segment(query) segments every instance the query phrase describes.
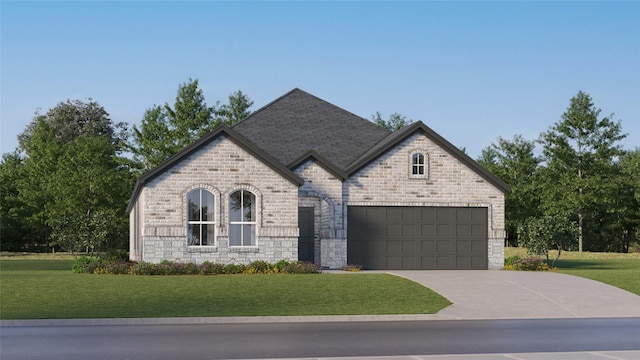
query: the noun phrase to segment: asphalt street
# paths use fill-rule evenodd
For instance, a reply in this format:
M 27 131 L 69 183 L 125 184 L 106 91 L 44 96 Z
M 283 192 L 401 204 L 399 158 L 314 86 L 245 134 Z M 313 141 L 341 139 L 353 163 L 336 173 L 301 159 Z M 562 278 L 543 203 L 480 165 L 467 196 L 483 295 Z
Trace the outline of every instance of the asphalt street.
M 2 359 L 157 359 L 250 359 L 397 356 L 410 355 L 515 353 L 616 351 L 625 350 L 640 350 L 640 318 L 600 318 L 590 319 L 479 320 L 376 322 L 278 323 L 161 325 L 53 326 L 2 327 L 0 335 L 0 354 Z

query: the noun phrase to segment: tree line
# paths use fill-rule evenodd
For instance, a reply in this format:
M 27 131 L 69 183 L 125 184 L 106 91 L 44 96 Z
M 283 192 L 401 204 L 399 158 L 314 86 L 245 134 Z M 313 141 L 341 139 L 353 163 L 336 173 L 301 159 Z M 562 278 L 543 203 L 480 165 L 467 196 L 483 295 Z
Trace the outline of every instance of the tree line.
M 622 133 L 620 121 L 613 121 L 613 114 L 601 118 L 601 110 L 596 107 L 590 95 L 581 91 L 571 99 L 568 107 L 559 120 L 536 139 L 528 140 L 517 134 L 510 140 L 500 138 L 482 151 L 478 162 L 498 176 L 511 186 L 511 191 L 505 195 L 507 241 L 512 245 L 524 245 L 535 253 L 545 253 L 552 248 L 562 250 L 628 252 L 632 249 L 639 252 L 638 241 L 640 234 L 640 149 L 624 150 L 619 143 L 627 134 Z M 536 145 L 541 145 L 541 154 L 535 154 Z
M 92 99 L 61 102 L 44 114 L 37 112 L 24 131 L 18 136 L 19 144 L 15 151 L 3 154 L 0 166 L 0 243 L 2 251 L 50 251 L 55 248 L 77 253 L 128 249 L 129 220 L 125 210 L 137 177 L 161 163 L 204 134 L 221 124 L 232 124 L 247 116 L 253 103 L 249 97 L 240 91 L 232 93 L 225 104 L 207 105 L 197 80 L 190 79 L 179 86 L 174 104 L 154 105 L 145 111 L 140 127 L 134 126 L 130 131 L 125 123 L 113 121 L 106 110 Z
M 223 104 L 208 105 L 196 79 L 180 84 L 173 104 L 153 105 L 146 110 L 140 124 L 129 129 L 126 123 L 113 121 L 106 110 L 92 99 L 61 102 L 43 114 L 36 112 L 32 120 L 18 137 L 19 144 L 14 152 L 3 154 L 0 164 L 0 243 L 2 251 L 50 251 L 55 248 L 77 253 L 128 249 L 128 217 L 125 210 L 137 177 L 160 164 L 183 148 L 221 124 L 232 125 L 249 115 L 254 101 L 240 91 L 233 92 Z M 608 117 L 602 117 L 588 94 L 579 91 L 562 117 L 536 140 L 528 140 L 517 134 L 510 140 L 500 138 L 483 150 L 477 161 L 509 184 L 512 189 L 505 196 L 507 240 L 510 245 L 524 245 L 534 249 L 560 248 L 595 251 L 628 251 L 638 244 L 640 229 L 640 149 L 623 150 L 618 142 L 626 136 L 621 132 L 621 124 Z M 396 112 L 386 120 L 377 111 L 372 117 L 373 122 L 394 131 L 412 122 Z M 542 154 L 535 154 L 536 145 L 542 145 Z

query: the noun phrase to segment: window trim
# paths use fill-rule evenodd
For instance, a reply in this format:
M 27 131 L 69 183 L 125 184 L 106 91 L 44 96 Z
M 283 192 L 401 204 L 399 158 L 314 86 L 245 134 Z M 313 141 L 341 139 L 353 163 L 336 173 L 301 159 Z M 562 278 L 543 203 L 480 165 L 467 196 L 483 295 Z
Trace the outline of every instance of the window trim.
M 409 153 L 408 169 L 409 179 L 429 179 L 430 166 L 429 165 L 429 155 L 426 151 L 422 150 L 414 150 Z M 414 174 L 414 169 L 418 169 L 418 173 L 415 173 Z M 420 157 L 422 157 L 422 163 L 419 163 Z M 419 173 L 420 168 L 424 173 Z
M 214 247 L 217 246 L 217 238 L 218 228 L 216 220 L 217 212 L 216 200 L 218 196 L 215 191 L 202 186 L 198 186 L 192 188 L 187 191 L 184 197 L 186 206 L 184 206 L 185 212 L 186 236 L 187 247 L 194 248 Z M 213 198 L 213 215 L 211 220 L 202 221 L 202 211 L 200 211 L 200 220 L 189 220 L 189 195 L 195 191 L 198 191 L 200 208 L 202 208 L 202 196 L 204 191 L 208 192 Z M 202 225 L 213 225 L 213 236 L 212 243 L 203 245 L 202 242 Z M 199 225 L 199 231 L 200 235 L 199 240 L 200 244 L 190 244 L 189 239 L 189 227 L 192 225 Z
M 259 205 L 259 197 L 256 191 L 249 189 L 243 187 L 230 191 L 228 195 L 228 212 L 227 216 L 228 220 L 228 244 L 229 248 L 258 248 L 258 231 Z M 237 192 L 241 192 L 241 207 L 244 207 L 244 192 L 247 192 L 253 195 L 255 211 L 254 221 L 231 221 L 231 196 Z M 249 225 L 253 226 L 254 232 L 254 237 L 251 242 L 254 244 L 248 245 L 244 245 L 244 225 Z M 231 245 L 231 225 L 240 225 L 240 245 Z

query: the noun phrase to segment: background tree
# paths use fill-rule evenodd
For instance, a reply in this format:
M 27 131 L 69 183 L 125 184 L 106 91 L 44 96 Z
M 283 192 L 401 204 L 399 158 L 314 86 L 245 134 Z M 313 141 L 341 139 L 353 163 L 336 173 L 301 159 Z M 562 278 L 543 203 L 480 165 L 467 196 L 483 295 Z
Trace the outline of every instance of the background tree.
M 239 91 L 232 93 L 229 97 L 229 103 L 220 106 L 218 101 L 215 106 L 208 106 L 199 85 L 198 80 L 189 79 L 189 81 L 179 86 L 177 94 L 173 107 L 166 103 L 162 106 L 155 105 L 146 111 L 142 120 L 140 128 L 134 126 L 132 142 L 129 147 L 142 171 L 147 171 L 155 167 L 190 144 L 222 124 L 231 125 L 249 115 L 249 109 L 253 103 L 248 96 Z
M 638 242 L 640 226 L 640 148 L 626 153 L 614 165 L 613 170 L 608 176 L 608 181 L 602 184 L 608 195 L 603 200 L 603 206 L 597 208 L 593 215 L 597 225 L 592 231 L 601 241 L 602 250 L 613 252 L 629 252 L 631 245 Z
M 511 186 L 511 191 L 505 194 L 505 227 L 507 231 L 507 239 L 510 244 L 518 246 L 518 226 L 522 225 L 527 219 L 541 215 L 540 210 L 540 200 L 536 186 L 536 176 L 538 167 L 540 163 L 540 159 L 534 155 L 535 142 L 526 140 L 520 135 L 515 135 L 512 140 L 507 140 L 500 137 L 488 147 L 483 149 L 478 161 L 482 165 Z
M 391 114 L 387 120 L 384 120 L 380 112 L 376 112 L 376 113 L 372 115 L 372 121 L 378 125 L 392 131 L 396 131 L 414 122 L 412 120 L 407 118 L 398 113 Z
M 571 100 L 567 111 L 562 115 L 561 120 L 555 124 L 546 132 L 541 135 L 544 159 L 546 165 L 542 179 L 546 179 L 544 206 L 547 213 L 567 212 L 576 215 L 579 230 L 578 239 L 578 250 L 582 251 L 585 232 L 585 223 L 593 219 L 592 214 L 605 206 L 604 201 L 609 194 L 603 186 L 613 169 L 614 160 L 623 153 L 618 141 L 625 137 L 621 132 L 620 122 L 614 122 L 608 117 L 599 119 L 601 110 L 596 108 L 589 95 L 581 91 Z
M 250 115 L 250 109 L 254 102 L 245 94 L 239 90 L 229 95 L 227 104 L 223 104 L 218 110 L 216 114 L 217 116 L 217 120 L 221 123 L 216 125 L 216 127 L 221 124 L 225 124 L 231 126 Z
M 126 244 L 128 223 L 128 218 L 125 213 L 126 205 L 133 186 L 133 176 L 118 153 L 121 149 L 122 140 L 116 129 L 120 126 L 125 131 L 123 126 L 112 123 L 106 111 L 96 103 L 90 100 L 88 104 L 81 101 L 69 101 L 59 104 L 44 115 L 36 114 L 35 118 L 20 137 L 20 145 L 24 155 L 24 172 L 17 184 L 20 201 L 31 210 L 30 215 L 25 221 L 32 226 L 45 229 L 44 236 L 51 230 L 55 232 L 62 230 L 51 225 L 61 223 L 60 219 L 73 216 L 77 218 L 77 222 L 88 221 L 94 213 L 103 212 L 114 215 L 109 225 L 113 232 L 106 246 L 110 248 L 122 247 Z M 84 116 L 76 116 L 87 108 L 95 109 Z M 96 233 L 80 234 L 86 238 L 95 237 Z M 78 107 L 77 112 L 69 108 L 70 104 Z
M 25 176 L 24 161 L 23 157 L 17 152 L 4 154 L 0 163 L 0 249 L 3 251 L 11 251 L 30 250 L 33 244 L 37 243 L 38 237 L 38 229 L 31 228 L 26 220 L 32 216 L 32 211 L 20 198 L 18 183 Z

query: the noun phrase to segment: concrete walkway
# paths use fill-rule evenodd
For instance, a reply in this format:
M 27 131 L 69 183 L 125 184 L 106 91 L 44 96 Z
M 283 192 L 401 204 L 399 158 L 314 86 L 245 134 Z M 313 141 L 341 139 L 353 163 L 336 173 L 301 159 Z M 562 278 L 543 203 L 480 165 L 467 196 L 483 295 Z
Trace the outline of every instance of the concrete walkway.
M 640 296 L 596 281 L 559 273 L 550 272 L 494 271 L 389 271 L 389 273 L 404 277 L 419 283 L 437 292 L 455 304 L 440 311 L 437 315 L 458 319 L 515 319 L 560 318 L 627 317 L 640 317 Z

